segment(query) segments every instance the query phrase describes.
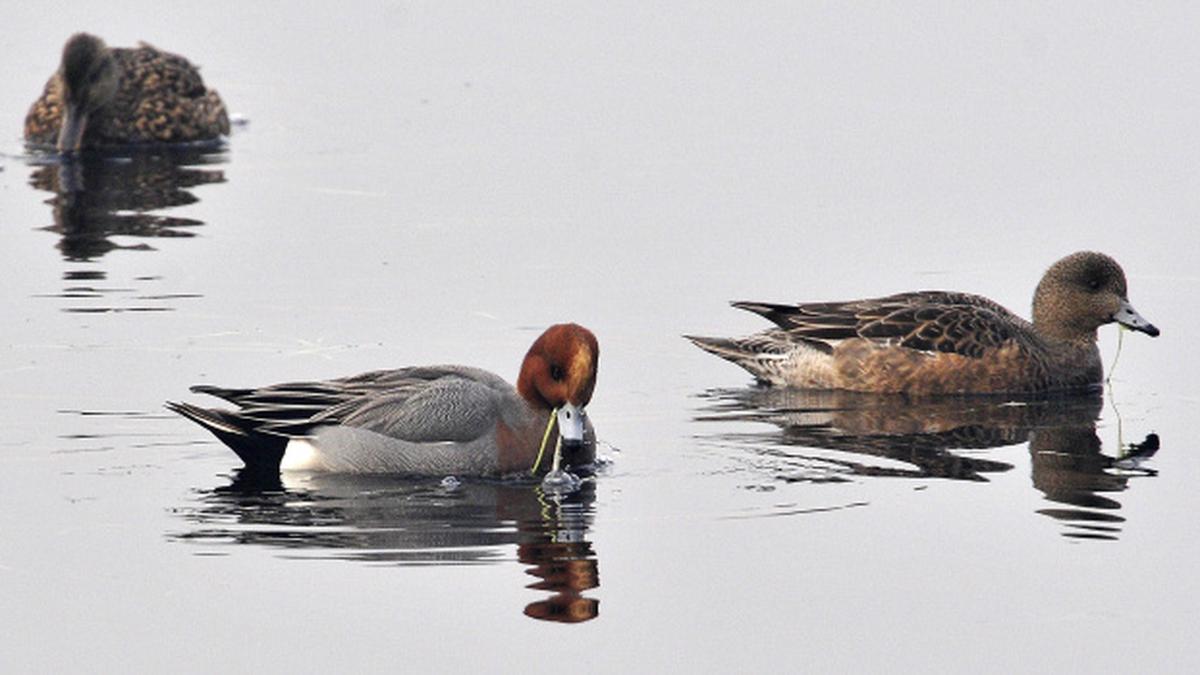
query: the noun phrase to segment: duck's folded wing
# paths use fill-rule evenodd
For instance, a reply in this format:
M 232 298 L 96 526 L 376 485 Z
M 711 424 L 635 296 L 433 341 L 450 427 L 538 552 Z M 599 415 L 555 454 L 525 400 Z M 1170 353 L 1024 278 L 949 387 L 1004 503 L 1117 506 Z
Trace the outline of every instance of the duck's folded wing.
M 1025 321 L 991 300 L 971 294 L 934 291 L 925 291 L 851 302 L 790 305 L 763 303 L 734 303 L 737 307 L 757 313 L 774 322 L 795 339 L 832 345 L 847 339 L 860 338 L 879 343 L 924 351 L 946 352 L 976 357 L 1016 336 L 1027 325 Z
M 484 370 L 461 366 L 429 366 L 374 371 L 336 380 L 317 382 L 293 382 L 252 389 L 240 389 L 201 385 L 192 387 L 192 391 L 216 396 L 237 405 L 240 409 L 229 414 L 243 421 L 243 426 L 267 433 L 285 436 L 304 436 L 321 425 L 342 425 L 360 428 L 415 442 L 461 441 L 477 438 L 493 428 L 497 415 L 497 402 L 514 392 L 502 378 Z
M 860 337 L 922 351 L 950 353 L 979 358 L 988 350 L 997 348 L 1015 336 L 1014 326 L 1004 321 L 994 312 L 986 307 L 959 305 L 933 305 L 899 310 L 862 325 L 858 331 Z
M 364 429 L 402 440 L 424 443 L 472 441 L 494 430 L 499 417 L 498 395 L 494 389 L 473 379 L 452 375 L 418 383 L 408 382 L 394 389 L 379 391 L 350 400 L 323 412 L 312 419 L 313 424 L 336 424 Z
M 196 98 L 204 95 L 206 91 L 205 85 L 197 67 L 184 57 L 160 50 L 143 42 L 135 49 L 118 48 L 113 50 L 113 56 L 122 67 L 122 77 L 137 83 L 137 87 L 129 89 L 140 92 L 143 98 L 162 98 L 170 94 L 188 98 Z

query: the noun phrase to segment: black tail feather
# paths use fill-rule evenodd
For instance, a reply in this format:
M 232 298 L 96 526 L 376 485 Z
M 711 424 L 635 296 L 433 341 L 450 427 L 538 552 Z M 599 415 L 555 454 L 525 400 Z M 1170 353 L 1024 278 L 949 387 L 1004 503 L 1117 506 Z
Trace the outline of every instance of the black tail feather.
M 256 422 L 229 411 L 202 408 L 188 403 L 168 401 L 164 404 L 166 408 L 200 425 L 233 450 L 249 469 L 259 474 L 278 471 L 284 452 L 289 441 L 288 437 L 259 431 Z

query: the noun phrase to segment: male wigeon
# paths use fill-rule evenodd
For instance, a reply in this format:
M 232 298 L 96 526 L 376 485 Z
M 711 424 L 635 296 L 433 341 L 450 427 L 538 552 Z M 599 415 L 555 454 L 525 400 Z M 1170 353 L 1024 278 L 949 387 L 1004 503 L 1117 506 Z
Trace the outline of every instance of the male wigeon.
M 820 389 L 843 389 L 867 392 L 920 394 L 983 393 L 1042 393 L 1094 389 L 1102 385 L 1102 370 L 1096 330 L 1111 321 L 1155 337 L 1160 331 L 1138 314 L 1128 301 L 1126 279 L 1122 268 L 1109 256 L 1093 252 L 1077 252 L 1056 262 L 1045 273 L 1034 294 L 1032 324 L 989 299 L 970 294 L 944 291 L 920 291 L 858 301 L 791 305 L 736 301 L 733 306 L 758 313 L 776 323 L 778 327 L 739 339 L 685 336 L 701 348 L 744 367 L 763 384 Z
M 288 383 L 252 389 L 232 389 L 197 385 L 190 390 L 217 396 L 237 405 L 238 410 L 208 409 L 186 403 L 168 402 L 166 407 L 203 426 L 232 449 L 254 472 L 277 472 L 280 468 L 343 473 L 389 473 L 419 475 L 495 476 L 550 469 L 551 456 L 560 435 L 565 465 L 580 468 L 592 463 L 595 451 L 595 433 L 585 411 L 596 384 L 599 346 L 592 332 L 576 324 L 557 324 L 547 329 L 532 345 L 524 358 L 515 388 L 495 374 L 473 367 L 448 365 L 381 370 L 329 381 Z
M 25 120 L 25 140 L 34 145 L 56 146 L 60 152 L 69 153 L 86 148 L 158 143 L 178 143 L 214 140 L 229 133 L 229 121 L 224 104 L 215 91 L 206 88 L 197 68 L 184 58 L 141 43 L 137 48 L 110 48 L 98 37 L 85 33 L 78 33 L 69 38 L 64 47 L 60 67 L 47 83 L 42 94 L 32 105 Z

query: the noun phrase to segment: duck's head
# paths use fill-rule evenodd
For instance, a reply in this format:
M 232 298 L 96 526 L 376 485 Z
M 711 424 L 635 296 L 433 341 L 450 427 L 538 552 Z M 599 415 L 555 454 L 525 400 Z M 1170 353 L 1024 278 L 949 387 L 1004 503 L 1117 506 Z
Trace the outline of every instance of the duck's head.
M 586 423 L 585 407 L 590 400 L 596 383 L 599 350 L 596 338 L 588 329 L 573 323 L 552 325 L 534 342 L 525 356 L 517 383 L 518 392 L 527 401 L 540 407 L 557 411 L 559 433 L 565 446 L 582 445 Z
M 63 105 L 62 123 L 58 134 L 57 149 L 63 153 L 71 153 L 79 150 L 90 115 L 115 97 L 119 85 L 117 68 L 110 51 L 101 38 L 85 33 L 77 33 L 68 40 L 64 47 L 59 73 L 62 87 Z
M 1120 265 L 1109 256 L 1094 252 L 1078 252 L 1057 261 L 1046 272 L 1036 290 L 1033 305 L 1033 317 L 1035 328 L 1044 335 L 1065 340 L 1095 339 L 1097 328 L 1114 321 L 1128 328 L 1154 336 L 1159 336 L 1159 330 L 1136 311 L 1128 300 L 1126 278 Z

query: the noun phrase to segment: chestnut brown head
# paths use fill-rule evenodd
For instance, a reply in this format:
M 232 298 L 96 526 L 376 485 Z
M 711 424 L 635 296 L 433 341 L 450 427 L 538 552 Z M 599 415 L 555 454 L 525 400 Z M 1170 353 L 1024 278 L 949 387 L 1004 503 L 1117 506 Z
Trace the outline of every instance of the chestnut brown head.
M 526 401 L 549 410 L 557 409 L 559 432 L 565 444 L 582 443 L 586 420 L 585 407 L 590 400 L 596 383 L 599 351 L 597 339 L 589 330 L 576 324 L 556 324 L 547 329 L 533 344 L 525 356 L 517 383 L 518 392 Z
M 569 403 L 583 408 L 589 402 L 596 382 L 599 350 L 596 338 L 589 330 L 575 323 L 552 325 L 532 344 L 523 361 L 517 385 L 519 391 L 526 400 L 547 408 L 557 408 Z

